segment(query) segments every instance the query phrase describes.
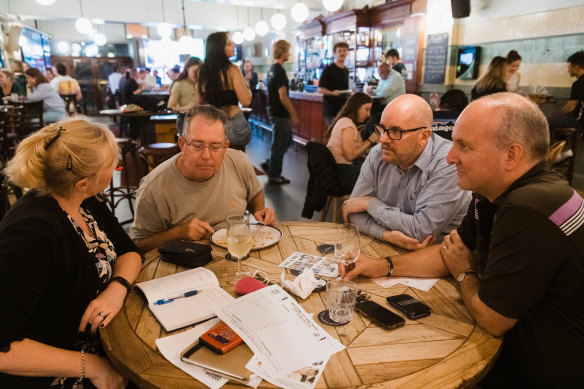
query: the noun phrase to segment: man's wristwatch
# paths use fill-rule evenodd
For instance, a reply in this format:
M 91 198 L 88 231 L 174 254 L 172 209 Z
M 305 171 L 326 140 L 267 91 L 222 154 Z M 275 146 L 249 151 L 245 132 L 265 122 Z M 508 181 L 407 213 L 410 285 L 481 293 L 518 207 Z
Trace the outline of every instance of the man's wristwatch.
M 131 283 L 127 280 L 124 278 L 120 276 L 113 276 L 112 278 L 111 276 L 110 282 L 117 282 L 119 283 L 127 289 L 127 293 L 129 294 L 131 289 Z
M 464 279 L 470 274 L 474 274 L 478 279 L 479 277 L 479 276 L 477 272 L 473 270 L 469 270 L 460 274 L 457 278 L 457 281 L 460 285 Z

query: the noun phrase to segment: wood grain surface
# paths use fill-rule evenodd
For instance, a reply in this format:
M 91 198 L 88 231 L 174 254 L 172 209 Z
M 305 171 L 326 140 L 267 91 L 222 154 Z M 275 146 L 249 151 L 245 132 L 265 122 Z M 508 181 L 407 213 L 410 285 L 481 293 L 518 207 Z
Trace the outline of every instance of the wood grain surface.
M 332 356 L 315 388 L 339 388 L 360 387 L 383 388 L 470 388 L 482 378 L 496 357 L 501 344 L 501 340 L 491 336 L 476 324 L 464 306 L 455 280 L 441 279 L 428 293 L 401 285 L 386 289 L 367 279 L 357 279 L 358 287 L 371 295 L 371 299 L 401 315 L 386 303 L 386 296 L 407 293 L 417 298 L 432 308 L 433 312 L 430 316 L 414 321 L 406 319 L 406 326 L 390 331 L 384 330 L 358 314 L 346 325 L 338 327 L 321 326 L 345 345 L 346 349 Z M 121 311 L 108 327 L 101 330 L 103 344 L 110 359 L 118 369 L 141 388 L 205 388 L 205 386 L 170 363 L 157 351 L 155 340 L 168 335 L 153 316 L 143 298 L 134 288 L 127 298 Z M 288 222 L 276 225 L 284 234 L 276 246 L 250 252 L 250 258 L 242 263 L 246 266 L 266 272 L 270 278 L 279 280 L 282 269 L 277 265 L 296 250 L 320 256 L 315 246 L 324 243 L 334 243 L 336 224 L 321 223 Z M 222 287 L 234 296 L 234 273 L 237 265 L 224 259 L 227 250 L 213 245 L 214 260 L 206 266 L 216 274 Z M 136 283 L 186 270 L 187 269 L 158 260 L 158 251 L 149 252 Z M 362 253 L 377 256 L 396 255 L 404 251 L 362 235 Z M 317 313 L 327 308 L 326 293 L 319 293 L 298 301 L 307 312 Z M 263 380 L 261 387 L 274 387 Z M 229 382 L 225 387 L 243 387 Z

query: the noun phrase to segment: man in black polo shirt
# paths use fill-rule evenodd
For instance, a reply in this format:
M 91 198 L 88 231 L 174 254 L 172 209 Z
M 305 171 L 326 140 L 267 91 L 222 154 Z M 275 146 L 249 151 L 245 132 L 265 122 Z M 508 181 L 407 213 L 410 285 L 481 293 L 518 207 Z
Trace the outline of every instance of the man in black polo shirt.
M 347 95 L 340 93 L 349 89 L 349 70 L 343 65 L 348 54 L 348 44 L 345 42 L 339 42 L 334 45 L 333 51 L 335 58 L 335 62 L 330 64 L 325 67 L 320 78 L 319 83 L 318 92 L 323 95 L 323 114 L 328 127 L 348 98 Z
M 288 96 L 288 79 L 283 66 L 289 57 L 290 43 L 284 40 L 278 40 L 273 46 L 274 63 L 271 67 L 267 76 L 268 92 L 268 111 L 274 123 L 272 138 L 271 153 L 268 165 L 262 164 L 262 167 L 268 167 L 267 171 L 268 175 L 268 183 L 273 184 L 286 184 L 291 181 L 281 175 L 282 171 L 283 158 L 285 153 L 292 142 L 292 134 L 290 124 L 290 119 L 294 125 L 299 123 L 299 118 Z
M 460 227 L 445 238 L 443 244 L 383 260 L 362 255 L 348 274 L 341 265 L 340 274 L 349 280 L 359 275 L 374 277 L 386 275 L 432 277 L 452 275 L 458 282 L 465 306 L 479 325 L 492 335 L 504 337 L 501 353 L 493 368 L 479 385 L 484 388 L 583 388 L 584 381 L 584 201 L 560 176 L 550 171 L 543 160 L 548 150 L 549 136 L 546 119 L 538 108 L 521 96 L 511 93 L 498 93 L 479 99 L 469 105 L 457 120 L 452 137 L 453 145 L 447 157 L 448 162 L 456 165 L 459 187 L 477 193 Z
M 567 60 L 568 66 L 568 72 L 571 77 L 576 77 L 577 79 L 572 85 L 569 99 L 558 113 L 558 115 L 549 119 L 550 128 L 559 127 L 569 127 L 584 128 L 584 51 L 580 51 L 571 55 Z

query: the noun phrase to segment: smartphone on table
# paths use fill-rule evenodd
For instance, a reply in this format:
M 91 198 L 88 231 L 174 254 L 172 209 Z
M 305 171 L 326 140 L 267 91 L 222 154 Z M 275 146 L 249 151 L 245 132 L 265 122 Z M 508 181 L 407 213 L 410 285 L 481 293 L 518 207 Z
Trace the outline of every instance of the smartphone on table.
M 356 310 L 383 328 L 389 330 L 397 328 L 403 326 L 405 323 L 405 319 L 380 305 L 372 301 L 365 301 L 361 302 L 357 302 L 355 306 Z
M 409 319 L 414 320 L 424 317 L 429 316 L 431 312 L 431 308 L 421 302 L 415 298 L 407 294 L 402 294 L 398 295 L 387 297 L 388 303 L 406 315 Z

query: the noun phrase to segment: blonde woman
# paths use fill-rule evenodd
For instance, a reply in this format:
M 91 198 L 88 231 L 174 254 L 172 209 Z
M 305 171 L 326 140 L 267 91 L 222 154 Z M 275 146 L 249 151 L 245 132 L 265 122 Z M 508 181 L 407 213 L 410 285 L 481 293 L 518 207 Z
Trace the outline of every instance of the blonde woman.
M 483 96 L 500 92 L 507 92 L 507 87 L 506 83 L 507 75 L 507 60 L 505 57 L 497 56 L 491 60 L 486 74 L 476 83 L 471 92 L 471 100 L 475 100 Z
M 77 117 L 45 127 L 22 141 L 4 173 L 16 185 L 32 189 L 14 205 L 0 222 L 0 333 L 0 388 L 70 387 L 77 382 L 89 381 L 98 388 L 124 388 L 127 382 L 104 356 L 99 355 L 97 328 L 107 326 L 119 311 L 127 294 L 141 267 L 141 260 L 134 245 L 105 204 L 96 197 L 108 186 L 118 162 L 118 147 L 112 133 L 105 126 Z

